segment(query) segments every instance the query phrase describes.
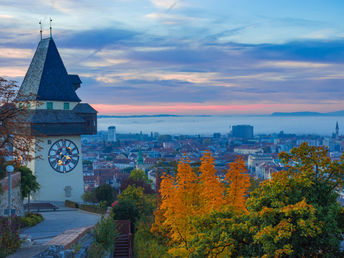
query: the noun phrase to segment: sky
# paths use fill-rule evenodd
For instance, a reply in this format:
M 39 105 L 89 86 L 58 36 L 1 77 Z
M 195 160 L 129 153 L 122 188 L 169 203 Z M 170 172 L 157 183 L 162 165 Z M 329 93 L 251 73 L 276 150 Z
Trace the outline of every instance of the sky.
M 53 37 L 69 74 L 79 74 L 83 84 L 77 93 L 82 100 L 91 104 L 102 114 L 126 115 L 131 114 L 268 114 L 274 112 L 313 111 L 323 112 L 344 110 L 344 30 L 343 21 L 344 1 L 302 0 L 259 0 L 96 0 L 0 0 L 0 76 L 21 83 L 39 41 L 39 20 L 43 25 L 43 37 L 49 37 L 49 20 L 52 16 Z

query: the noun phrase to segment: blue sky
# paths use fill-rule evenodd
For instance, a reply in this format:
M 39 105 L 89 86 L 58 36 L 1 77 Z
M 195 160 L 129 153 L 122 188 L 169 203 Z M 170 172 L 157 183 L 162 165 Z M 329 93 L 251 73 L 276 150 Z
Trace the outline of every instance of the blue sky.
M 81 1 L 65 0 L 46 1 L 38 0 L 0 0 L 0 76 L 16 80 L 21 83 L 39 40 L 39 20 L 43 21 L 44 37 L 48 36 L 49 18 L 53 17 L 53 36 L 68 71 L 79 74 L 83 82 L 82 88 L 77 91 L 83 101 L 91 103 L 103 113 L 121 114 L 136 113 L 178 113 L 197 114 L 270 113 L 276 111 L 299 111 L 308 110 L 321 112 L 344 109 L 344 52 L 343 1 L 293 1 L 262 1 L 244 0 L 238 1 L 150 0 L 85 0 Z

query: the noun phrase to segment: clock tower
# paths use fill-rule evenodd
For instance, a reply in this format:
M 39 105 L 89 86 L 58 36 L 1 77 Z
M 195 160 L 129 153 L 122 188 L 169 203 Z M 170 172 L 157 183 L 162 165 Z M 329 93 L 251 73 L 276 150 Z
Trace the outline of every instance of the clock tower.
M 37 158 L 29 162 L 27 165 L 34 173 L 40 186 L 40 190 L 32 196 L 34 199 L 44 201 L 63 201 L 67 199 L 80 202 L 84 189 L 82 166 L 81 135 L 92 134 L 96 134 L 97 130 L 97 112 L 88 103 L 80 103 L 81 101 L 75 92 L 80 87 L 81 81 L 78 75 L 72 75 L 68 74 L 55 44 L 54 40 L 51 38 L 41 39 L 39 43 L 31 63 L 20 88 L 18 96 L 25 96 L 25 99 L 31 101 L 28 105 L 28 111 L 24 118 L 24 122 L 28 125 L 30 133 L 38 144 L 34 154 Z

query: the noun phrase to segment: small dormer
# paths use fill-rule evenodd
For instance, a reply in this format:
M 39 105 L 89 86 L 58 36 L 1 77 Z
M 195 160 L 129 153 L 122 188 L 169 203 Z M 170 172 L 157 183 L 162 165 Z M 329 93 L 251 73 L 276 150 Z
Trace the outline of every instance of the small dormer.
M 73 74 L 69 74 L 69 76 L 71 80 L 73 87 L 75 91 L 79 88 L 80 88 L 80 86 L 82 82 L 79 77 L 78 75 Z

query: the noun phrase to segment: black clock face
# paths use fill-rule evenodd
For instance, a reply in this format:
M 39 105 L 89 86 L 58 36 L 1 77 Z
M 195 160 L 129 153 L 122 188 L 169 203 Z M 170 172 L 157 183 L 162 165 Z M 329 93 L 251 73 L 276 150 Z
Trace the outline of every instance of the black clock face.
M 65 139 L 61 139 L 57 141 L 51 146 L 51 147 L 48 154 L 48 159 L 51 167 L 56 171 L 60 173 L 67 173 L 73 170 L 76 166 L 79 160 L 79 152 L 77 147 L 75 143 L 74 143 L 70 140 Z

